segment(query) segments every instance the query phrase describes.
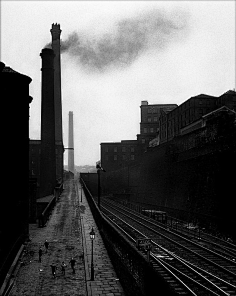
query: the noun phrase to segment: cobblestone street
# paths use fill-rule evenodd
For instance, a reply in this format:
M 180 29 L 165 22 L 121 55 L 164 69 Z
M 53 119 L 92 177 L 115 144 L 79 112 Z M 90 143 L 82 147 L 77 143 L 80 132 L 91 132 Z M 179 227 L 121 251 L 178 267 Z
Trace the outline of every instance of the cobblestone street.
M 75 190 L 74 180 L 65 181 L 64 190 L 57 203 L 45 228 L 40 228 L 35 224 L 30 224 L 30 241 L 26 246 L 25 250 L 16 268 L 17 274 L 13 288 L 10 294 L 12 296 L 52 296 L 56 295 L 71 296 L 75 295 L 78 296 L 87 295 L 83 254 L 82 237 L 79 224 L 78 197 Z M 69 262 L 72 256 L 76 260 L 75 271 L 74 275 Z M 55 279 L 52 275 L 50 264 L 55 263 L 57 267 Z M 63 260 L 66 265 L 65 275 L 62 274 L 60 266 Z M 43 253 L 41 263 L 39 261 L 38 251 L 41 246 Z M 44 245 L 45 240 L 48 240 L 49 244 L 48 252 L 46 252 Z

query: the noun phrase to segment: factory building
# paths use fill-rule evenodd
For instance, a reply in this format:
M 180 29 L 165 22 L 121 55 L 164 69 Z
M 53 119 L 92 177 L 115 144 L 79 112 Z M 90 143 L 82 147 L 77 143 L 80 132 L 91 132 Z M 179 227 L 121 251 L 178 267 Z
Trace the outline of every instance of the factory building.
M 160 123 L 160 144 L 164 143 L 171 140 L 175 137 L 181 135 L 181 130 L 189 125 L 193 125 L 197 121 L 207 114 L 223 106 L 225 106 L 232 110 L 236 111 L 236 94 L 234 90 L 230 90 L 218 97 L 201 94 L 190 98 L 177 107 L 172 110 L 168 111 L 164 109 L 161 110 Z
M 235 90 L 229 90 L 218 97 L 202 94 L 192 97 L 187 100 L 180 105 L 174 104 L 150 104 L 146 101 L 141 101 L 140 112 L 141 117 L 140 128 L 140 134 L 137 135 L 137 140 L 127 140 L 119 142 L 107 142 L 101 143 L 101 162 L 103 167 L 108 171 L 113 171 L 121 169 L 123 167 L 136 165 L 141 161 L 143 154 L 148 149 L 165 143 L 170 141 L 176 137 L 181 136 L 199 128 L 204 127 L 213 114 L 219 116 L 219 114 L 236 110 L 236 95 Z
M 6 127 L 2 129 L 2 146 L 4 149 L 4 163 L 2 173 L 4 186 L 6 189 L 1 199 L 0 228 L 0 281 L 1 283 L 10 265 L 20 246 L 28 236 L 29 232 L 29 206 L 28 183 L 28 169 L 27 165 L 29 156 L 29 108 L 32 98 L 29 94 L 29 86 L 32 80 L 31 78 L 14 70 L 0 61 L 0 74 L 2 101 L 4 105 L 3 110 L 7 112 L 9 116 L 4 116 L 4 121 L 6 120 Z
M 160 125 L 160 121 L 161 113 L 164 112 L 169 112 L 177 107 L 177 104 L 148 104 L 148 101 L 143 101 L 141 102 L 140 111 L 141 115 L 140 130 L 140 134 L 137 135 L 137 139 L 140 149 L 140 154 L 142 154 L 146 149 L 150 145 L 155 146 L 159 144 Z
M 105 142 L 100 144 L 101 146 L 101 162 L 103 167 L 106 171 L 110 171 L 121 168 L 128 165 L 132 165 L 138 161 L 139 152 L 138 148 L 138 144 L 137 140 L 123 140 L 120 142 Z

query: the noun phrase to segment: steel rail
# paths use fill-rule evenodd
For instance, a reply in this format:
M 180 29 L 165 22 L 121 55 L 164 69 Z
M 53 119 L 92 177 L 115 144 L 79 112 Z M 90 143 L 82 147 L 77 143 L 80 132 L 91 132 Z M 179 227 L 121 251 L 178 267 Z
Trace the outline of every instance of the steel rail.
M 152 241 L 152 244 L 165 251 L 165 252 L 173 257 L 183 264 L 189 269 L 196 274 L 202 279 L 219 291 L 220 291 L 221 294 L 218 294 L 207 287 L 191 278 L 182 272 L 161 259 L 156 257 L 155 253 L 151 253 L 150 255 L 152 256 L 154 260 L 163 265 L 171 272 L 170 268 L 171 269 L 173 269 L 189 280 L 193 282 L 195 285 L 199 286 L 209 292 L 213 295 L 226 295 L 226 296 L 230 295 L 204 276 L 197 271 L 191 266 L 192 264 L 189 265 L 187 262 L 171 252 L 167 250 L 158 244 Z M 144 237 L 146 238 L 148 237 L 135 228 L 124 220 L 113 213 L 106 208 L 104 209 L 109 212 L 109 213 L 117 218 L 121 221 L 126 225 L 128 225 L 131 229 L 135 231 Z M 125 231 L 112 219 L 107 216 L 112 223 L 116 225 L 122 231 L 135 243 L 135 239 Z M 177 275 L 175 275 L 179 281 L 183 282 L 182 281 Z M 198 266 L 198 270 L 205 271 L 200 268 Z M 190 290 L 194 293 L 191 289 L 191 288 L 186 285 Z M 212 277 L 217 278 L 216 276 L 212 275 L 211 274 Z M 225 284 L 229 284 L 225 281 L 224 282 Z M 235 286 L 231 285 L 232 287 L 236 288 Z
M 216 279 L 219 280 L 219 278 L 198 267 L 198 270 L 202 270 L 200 271 L 207 273 Z M 222 292 L 220 293 L 224 293 L 224 295 L 229 295 L 228 293 L 222 290 L 219 286 L 215 285 L 216 288 Z M 223 282 L 229 286 L 230 286 L 235 289 L 235 286 L 228 282 L 223 280 L 220 282 Z M 212 265 L 212 263 L 215 264 L 212 261 L 196 253 L 196 255 L 202 257 L 205 261 L 208 260 Z M 167 251 L 167 250 L 159 245 L 160 244 L 154 243 L 155 244 L 160 248 L 163 250 Z M 202 276 L 204 279 L 213 285 L 211 281 L 209 281 L 206 277 Z M 128 224 L 124 220 L 119 217 L 118 219 L 123 220 L 123 223 Z M 178 255 L 172 255 L 174 254 L 168 251 L 171 256 L 176 256 Z M 133 220 L 134 219 L 130 217 L 130 211 L 128 217 Z M 108 206 L 114 209 L 110 204 Z M 139 224 L 143 224 L 142 223 L 135 221 L 136 222 Z M 151 229 L 151 231 L 157 232 L 155 230 Z M 116 207 L 115 210 L 119 212 L 119 211 Z M 138 230 L 134 228 L 136 232 Z M 122 212 L 123 215 L 127 215 L 125 214 Z M 115 215 L 117 217 L 113 212 L 112 215 Z M 145 224 L 144 227 L 147 227 Z M 227 268 L 226 271 L 228 272 Z M 132 225 L 131 228 L 133 228 Z M 151 228 L 149 227 L 148 227 L 149 229 Z M 216 265 L 218 266 L 217 263 Z M 175 241 L 174 243 L 176 243 Z M 179 244 L 178 242 L 177 244 Z M 193 252 L 192 250 L 191 252 Z M 176 258 L 178 257 L 174 257 Z
M 209 259 L 198 253 L 193 250 L 192 250 L 185 246 L 162 233 L 158 232 L 150 227 L 135 219 L 131 217 L 130 216 L 131 212 L 126 209 L 119 207 L 120 211 L 122 208 L 122 210 L 121 214 L 124 215 L 128 216 L 128 218 L 133 220 L 137 223 L 156 233 L 161 236 L 175 244 L 191 252 L 195 255 L 208 262 L 214 265 L 218 268 L 231 275 L 235 277 L 236 273 L 235 273 L 228 269 Z M 183 237 L 180 235 L 161 226 L 156 224 L 151 221 L 132 212 L 132 215 L 154 226 L 159 228 L 166 232 L 178 237 L 179 238 L 192 245 L 207 252 L 212 254 L 217 257 L 227 261 L 236 266 L 236 262 L 225 257 L 219 254 L 200 245 L 187 239 L 187 238 Z M 119 212 L 117 208 L 117 204 L 114 206 L 116 206 L 115 210 Z M 128 212 L 129 215 L 124 214 L 126 213 L 123 212 Z M 110 200 L 109 203 L 111 204 Z
M 152 258 L 160 264 L 168 273 L 174 277 L 181 286 L 186 289 L 189 294 L 193 296 L 197 296 L 197 294 L 189 287 L 177 276 L 162 262 L 160 261 L 151 254 Z M 115 222 L 108 216 L 104 213 L 102 213 L 104 216 L 124 234 L 135 244 L 136 244 L 136 240 L 127 232 L 120 226 Z M 128 226 L 131 228 L 142 235 L 142 236 L 147 238 L 146 236 L 141 233 L 141 232 L 130 225 Z M 117 217 L 118 219 L 127 225 L 129 224 L 122 219 L 118 217 Z M 106 211 L 110 212 L 113 216 L 114 215 L 113 213 L 106 209 Z M 103 208 L 104 208 L 104 206 L 100 206 Z

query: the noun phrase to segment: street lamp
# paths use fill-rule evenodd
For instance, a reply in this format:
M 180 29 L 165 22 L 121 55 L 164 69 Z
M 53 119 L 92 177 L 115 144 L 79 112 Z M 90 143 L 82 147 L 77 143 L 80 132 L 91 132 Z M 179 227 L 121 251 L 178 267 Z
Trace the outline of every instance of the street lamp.
M 83 186 L 81 182 L 81 184 L 81 204 L 82 202 L 82 194 Z
M 101 171 L 106 172 L 105 169 L 103 169 L 101 165 L 101 161 L 97 161 L 99 162 L 96 162 L 96 166 L 98 177 L 98 207 L 100 210 L 100 171 L 103 170 Z
M 91 281 L 94 281 L 94 271 L 93 256 L 93 241 L 95 238 L 95 233 L 93 227 L 92 228 L 90 232 L 90 237 L 92 244 L 91 260 Z

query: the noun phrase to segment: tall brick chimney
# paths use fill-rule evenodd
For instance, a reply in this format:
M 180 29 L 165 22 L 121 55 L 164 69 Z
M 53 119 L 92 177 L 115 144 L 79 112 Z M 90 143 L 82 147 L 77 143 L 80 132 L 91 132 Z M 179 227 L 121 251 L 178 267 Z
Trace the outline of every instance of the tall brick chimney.
M 42 69 L 41 67 L 42 75 L 42 84 L 41 91 L 42 95 L 41 104 L 41 147 L 40 170 L 40 198 L 48 195 L 53 194 L 54 187 L 56 186 L 56 162 L 55 139 L 55 121 L 54 98 L 54 59 L 55 55 L 52 49 L 44 48 L 40 55 L 42 59 Z
M 60 44 L 60 35 L 61 33 L 60 24 L 55 24 L 53 23 L 50 31 L 52 36 L 52 48 L 54 52 L 55 56 L 54 61 L 54 92 L 55 114 L 55 133 L 56 155 L 56 173 L 57 179 L 62 181 L 63 177 L 63 155 L 64 151 L 63 140 L 62 117 L 62 110 L 61 87 L 61 67 Z
M 73 112 L 71 111 L 69 111 L 69 131 L 68 136 L 69 134 L 68 141 L 68 171 L 74 173 L 74 141 L 73 124 Z

